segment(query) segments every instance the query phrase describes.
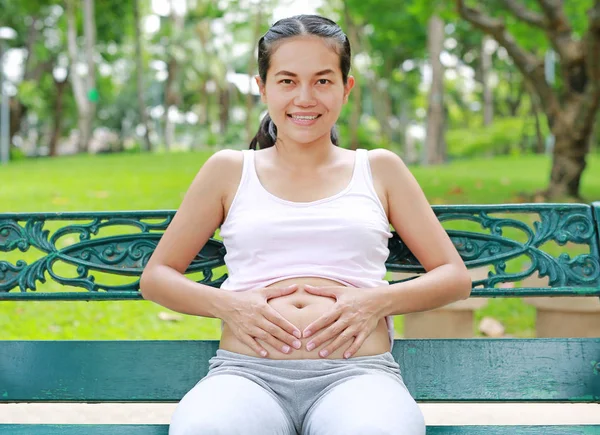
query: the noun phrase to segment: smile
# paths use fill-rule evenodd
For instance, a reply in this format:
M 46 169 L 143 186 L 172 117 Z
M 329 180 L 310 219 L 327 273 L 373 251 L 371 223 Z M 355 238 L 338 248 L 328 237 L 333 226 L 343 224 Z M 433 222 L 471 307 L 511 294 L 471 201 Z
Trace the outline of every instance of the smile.
M 310 116 L 302 115 L 289 115 L 290 114 L 287 115 L 294 124 L 302 126 L 308 126 L 312 125 L 316 123 L 317 119 L 321 117 L 321 115 L 314 115 Z

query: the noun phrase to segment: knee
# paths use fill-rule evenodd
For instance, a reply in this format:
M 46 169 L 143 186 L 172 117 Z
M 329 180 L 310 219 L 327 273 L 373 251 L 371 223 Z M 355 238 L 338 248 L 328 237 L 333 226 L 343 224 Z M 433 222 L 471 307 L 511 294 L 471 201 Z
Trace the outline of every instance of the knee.
M 229 420 L 220 416 L 218 411 L 214 412 L 207 412 L 208 407 L 202 406 L 203 407 L 190 406 L 194 404 L 183 399 L 173 413 L 169 427 L 168 435 L 224 435 L 234 433 L 227 425 Z
M 218 423 L 209 421 L 195 421 L 193 422 L 188 422 L 184 424 L 171 423 L 168 434 L 171 435 L 229 435 L 232 433 L 230 429 L 224 427 L 222 423 Z

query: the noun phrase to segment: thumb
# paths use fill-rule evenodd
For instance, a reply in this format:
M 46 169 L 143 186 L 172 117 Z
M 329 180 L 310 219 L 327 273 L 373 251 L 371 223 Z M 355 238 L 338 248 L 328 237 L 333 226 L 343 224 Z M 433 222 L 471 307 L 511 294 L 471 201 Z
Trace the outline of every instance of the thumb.
M 318 287 L 306 284 L 304 287 L 307 292 L 312 294 L 326 296 L 334 296 L 335 298 L 335 293 L 334 293 L 330 290 L 324 287 Z
M 265 291 L 266 296 L 270 298 L 275 297 L 282 296 L 290 294 L 294 292 L 298 289 L 298 285 L 297 284 L 293 284 L 287 287 L 280 287 L 268 288 L 266 292 Z

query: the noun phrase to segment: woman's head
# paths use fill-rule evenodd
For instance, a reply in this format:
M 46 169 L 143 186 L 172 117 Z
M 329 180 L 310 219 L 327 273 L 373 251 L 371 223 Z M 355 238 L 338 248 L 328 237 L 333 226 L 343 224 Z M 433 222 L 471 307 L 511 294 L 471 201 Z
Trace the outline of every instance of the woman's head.
M 260 89 L 263 102 L 267 103 L 269 112 L 262 121 L 258 132 L 249 147 L 254 149 L 272 147 L 278 138 L 283 141 L 287 139 L 301 143 L 311 143 L 328 135 L 332 142 L 337 146 L 337 134 L 335 130 L 335 123 L 353 85 L 355 80 L 349 75 L 351 60 L 351 51 L 348 38 L 337 24 L 329 19 L 314 15 L 300 15 L 277 21 L 259 41 L 258 54 L 258 63 L 259 75 L 256 79 Z

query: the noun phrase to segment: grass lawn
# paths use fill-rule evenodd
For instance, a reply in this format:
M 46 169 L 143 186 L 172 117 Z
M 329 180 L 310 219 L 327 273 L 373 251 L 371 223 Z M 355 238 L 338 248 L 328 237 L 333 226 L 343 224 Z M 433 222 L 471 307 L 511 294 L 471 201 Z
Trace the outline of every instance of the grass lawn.
M 134 154 L 66 157 L 57 159 L 21 160 L 0 168 L 0 212 L 134 210 L 176 209 L 193 178 L 209 155 L 209 151 L 201 152 L 145 155 Z M 180 315 L 148 301 L 124 301 L 120 302 L 0 302 L 0 339 L 218 339 L 220 334 L 219 320 Z M 537 156 L 520 157 L 504 157 L 486 160 L 457 161 L 443 167 L 411 168 L 431 204 L 494 203 L 520 202 L 522 192 L 531 192 L 546 187 L 551 160 Z M 535 311 L 519 299 L 491 299 L 486 307 L 476 311 L 476 324 L 484 316 L 492 316 L 504 324 L 508 334 L 520 337 L 534 337 Z M 588 202 L 600 199 L 600 156 L 591 156 L 583 178 L 581 192 Z M 403 329 L 402 315 L 395 318 L 397 333 L 401 336 Z

